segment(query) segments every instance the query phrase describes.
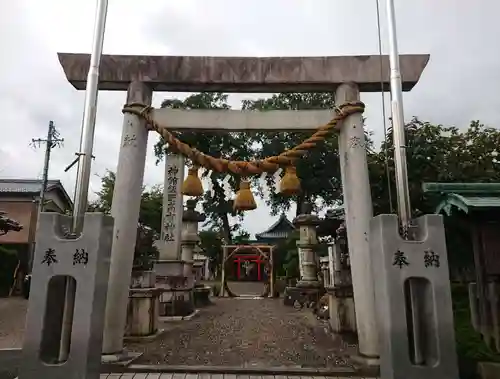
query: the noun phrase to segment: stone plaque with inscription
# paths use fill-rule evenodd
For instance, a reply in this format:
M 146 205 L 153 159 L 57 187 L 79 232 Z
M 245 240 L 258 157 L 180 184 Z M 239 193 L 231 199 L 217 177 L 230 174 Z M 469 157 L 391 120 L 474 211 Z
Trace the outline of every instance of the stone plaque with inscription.
M 458 379 L 457 362 L 454 334 L 452 305 L 444 227 L 442 217 L 438 215 L 426 215 L 414 220 L 415 226 L 412 230 L 416 236 L 414 240 L 404 240 L 399 234 L 399 224 L 397 215 L 378 215 L 372 219 L 370 232 L 372 263 L 379 333 L 381 377 L 385 379 L 408 379 L 424 377 L 428 379 Z M 408 335 L 414 336 L 410 342 Z
M 159 244 L 160 260 L 171 259 L 179 259 L 180 257 L 183 203 L 183 198 L 181 193 L 181 189 L 184 178 L 184 168 L 185 160 L 182 155 L 168 153 L 166 157 L 164 191 L 162 218 L 161 239 Z
M 99 213 L 85 213 L 83 231 L 79 238 L 68 238 L 63 232 L 72 222 L 71 217 L 55 213 L 43 212 L 40 216 L 36 239 L 29 303 L 26 319 L 26 329 L 22 352 L 22 364 L 19 369 L 19 379 L 46 378 L 62 379 L 77 378 L 99 379 L 103 339 L 104 317 L 108 284 L 111 248 L 113 237 L 113 218 Z M 70 330 L 69 356 L 61 361 L 59 348 L 65 305 L 65 279 L 68 283 L 68 291 L 73 291 L 73 317 Z

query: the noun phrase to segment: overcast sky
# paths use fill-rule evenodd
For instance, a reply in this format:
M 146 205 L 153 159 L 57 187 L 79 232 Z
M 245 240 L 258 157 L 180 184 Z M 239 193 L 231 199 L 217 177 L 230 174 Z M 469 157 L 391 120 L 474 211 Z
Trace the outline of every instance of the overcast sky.
M 309 56 L 378 54 L 375 0 L 254 0 L 250 1 L 228 0 L 110 0 L 104 50 L 109 54 L 272 56 Z M 90 53 L 96 0 L 2 0 L 0 19 L 0 107 L 2 121 L 0 143 L 0 178 L 41 178 L 43 159 L 43 149 L 34 150 L 29 145 L 31 138 L 45 137 L 50 119 L 54 121 L 65 140 L 64 146 L 53 151 L 49 178 L 61 180 L 69 193 L 73 192 L 76 168 L 67 173 L 63 171 L 78 149 L 84 94 L 75 90 L 66 80 L 57 58 L 56 52 Z M 465 126 L 474 118 L 493 126 L 500 126 L 500 45 L 499 2 L 494 0 L 396 0 L 400 53 L 431 53 L 431 59 L 420 81 L 412 92 L 404 94 L 405 118 L 416 116 L 432 122 Z M 96 157 L 92 170 L 91 193 L 99 190 L 100 176 L 108 169 L 116 170 L 122 120 L 121 108 L 125 100 L 125 93 L 100 92 L 99 98 L 94 153 Z M 367 127 L 374 132 L 378 141 L 382 136 L 381 97 L 378 93 L 361 96 L 367 107 Z M 161 183 L 164 165 L 156 166 L 152 148 L 157 139 L 156 135 L 150 134 L 145 179 L 147 185 Z M 252 233 L 258 232 L 274 221 L 262 204 L 258 210 L 248 214 L 244 226 Z M 180 96 L 175 94 L 156 93 L 154 103 L 157 107 L 166 96 Z M 233 106 L 238 107 L 240 99 L 259 95 L 231 96 Z M 385 10 L 382 9 L 383 41 L 387 40 Z

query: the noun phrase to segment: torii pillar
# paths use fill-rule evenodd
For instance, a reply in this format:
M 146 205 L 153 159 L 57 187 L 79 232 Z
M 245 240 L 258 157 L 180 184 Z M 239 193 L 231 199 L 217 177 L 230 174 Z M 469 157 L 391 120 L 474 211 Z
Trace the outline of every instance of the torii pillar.
M 136 99 L 148 106 L 150 91 L 196 92 L 202 91 L 262 93 L 291 92 L 330 92 L 347 83 L 354 83 L 358 92 L 377 92 L 389 90 L 389 57 L 376 55 L 337 57 L 243 57 L 143 56 L 102 55 L 99 90 L 129 91 L 129 101 L 133 100 L 130 94 L 131 84 L 140 78 L 143 89 L 141 97 Z M 128 298 L 124 295 L 128 292 L 139 212 L 140 192 L 143 177 L 147 132 L 140 129 L 146 126 L 134 116 L 126 114 L 113 201 L 113 215 L 115 219 L 115 234 L 111 262 L 107 314 L 116 316 L 114 327 L 109 316 L 106 324 L 104 353 L 119 353 L 123 346 L 123 330 Z M 169 126 L 169 130 L 195 129 L 208 131 L 213 130 L 241 131 L 258 130 L 270 132 L 277 131 L 310 131 L 327 122 L 334 116 L 334 110 L 247 112 L 224 110 L 183 111 L 176 109 L 158 109 L 152 114 L 156 121 Z M 366 272 L 366 267 L 352 267 L 353 272 L 360 273 L 352 276 L 354 291 L 365 295 L 357 297 L 356 309 L 361 309 L 364 314 L 357 317 L 357 329 L 364 331 L 359 346 L 360 354 L 372 357 L 378 356 L 377 329 L 372 326 L 375 315 L 374 302 L 371 298 L 373 291 L 373 283 L 370 278 L 362 277 L 361 273 Z M 59 53 L 59 59 L 69 82 L 78 90 L 84 90 L 90 59 L 88 54 Z M 417 83 L 429 59 L 429 55 L 400 55 L 400 61 L 403 90 L 408 91 Z M 365 223 L 358 220 L 349 236 L 350 252 L 362 255 L 351 260 L 353 265 L 365 265 L 361 258 L 366 255 Z M 358 154 L 351 165 L 347 165 L 342 175 L 343 179 L 366 174 L 366 170 L 359 171 L 359 164 L 364 167 L 362 156 Z M 366 210 L 359 214 L 361 208 L 348 201 L 346 213 L 349 229 L 358 217 L 371 217 Z M 135 142 L 125 139 L 129 127 L 139 136 Z M 360 117 L 351 116 L 341 128 L 352 123 L 359 124 Z M 363 206 L 370 207 L 366 194 L 369 188 L 363 188 Z M 128 143 L 137 144 L 136 153 L 126 153 L 125 149 L 131 149 Z M 345 191 L 351 188 L 351 180 L 346 180 Z M 361 186 L 368 187 L 368 180 L 363 178 Z
M 350 258 L 356 321 L 359 346 L 359 355 L 363 363 L 378 364 L 379 348 L 375 310 L 375 296 L 371 263 L 370 246 L 369 241 L 370 221 L 373 216 L 373 210 L 367 160 L 366 145 L 362 114 L 352 114 L 341 123 L 338 141 L 339 147 L 339 155 L 347 231 L 349 256 Z M 358 86 L 354 83 L 346 83 L 338 86 L 335 96 L 335 101 L 338 105 L 351 101 L 360 101 Z

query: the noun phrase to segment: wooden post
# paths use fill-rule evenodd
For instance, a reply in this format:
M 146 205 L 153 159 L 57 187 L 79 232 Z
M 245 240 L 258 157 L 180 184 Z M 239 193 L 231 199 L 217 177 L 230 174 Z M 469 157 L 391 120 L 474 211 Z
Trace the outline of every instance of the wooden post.
M 225 293 L 225 270 L 227 251 L 227 247 L 225 246 L 223 246 L 223 254 L 221 266 L 221 287 L 219 295 L 220 297 L 224 297 Z
M 237 277 L 239 281 L 241 274 L 241 263 L 240 258 L 236 258 L 235 261 L 237 264 Z
M 259 282 L 261 279 L 261 263 L 260 259 L 256 259 L 255 261 L 257 265 L 257 278 Z
M 476 278 L 476 288 L 479 306 L 478 312 L 479 330 L 486 344 L 490 346 L 491 340 L 490 318 L 489 305 L 487 299 L 487 281 L 484 263 L 484 253 L 481 230 L 483 226 L 479 220 L 473 220 L 472 225 L 471 232 L 473 247 L 474 259 Z
M 274 268 L 273 248 L 273 246 L 270 246 L 269 249 L 269 257 L 268 257 L 270 265 L 270 274 L 269 272 L 270 278 L 269 277 L 270 282 L 271 297 L 275 297 L 275 287 Z

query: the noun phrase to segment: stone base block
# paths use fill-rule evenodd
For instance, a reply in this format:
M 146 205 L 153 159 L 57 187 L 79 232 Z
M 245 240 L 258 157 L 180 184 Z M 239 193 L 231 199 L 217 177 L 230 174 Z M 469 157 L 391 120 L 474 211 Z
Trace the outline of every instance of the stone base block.
M 149 342 L 153 341 L 164 334 L 167 331 L 164 329 L 157 329 L 155 333 L 153 334 L 141 336 L 124 336 L 124 341 L 127 342 L 134 343 Z
M 322 286 L 322 285 L 319 281 L 315 280 L 308 281 L 306 280 L 299 280 L 296 285 L 296 287 L 305 288 L 315 288 L 313 289 L 321 288 Z
M 130 289 L 129 298 L 129 302 L 127 312 L 127 321 L 125 335 L 127 337 L 144 337 L 157 334 L 158 328 L 159 306 L 159 297 L 162 289 L 154 288 L 136 288 L 134 289 Z
M 154 271 L 132 271 L 131 278 L 130 288 L 154 288 L 156 285 L 156 275 Z
M 357 354 L 359 355 L 351 355 L 350 357 L 353 362 L 366 367 L 379 367 L 380 365 L 380 358 L 378 357 L 369 357 L 361 355 Z
M 197 288 L 195 287 L 193 291 L 194 306 L 196 307 L 200 307 L 207 306 L 211 304 L 210 297 L 209 299 L 211 288 L 209 287 L 201 287 Z
M 159 320 L 161 322 L 182 321 L 188 321 L 192 319 L 198 315 L 200 311 L 197 309 L 195 309 L 192 313 L 186 316 L 168 316 L 160 317 Z
M 313 305 L 318 303 L 324 291 L 319 288 L 310 288 L 290 287 L 286 287 L 284 294 L 284 305 L 288 306 L 292 306 L 297 308 L 310 307 Z
M 486 362 L 479 362 L 478 365 L 478 375 L 479 373 L 481 379 L 496 379 L 500 378 L 500 363 Z
M 177 316 L 187 316 L 193 313 L 195 309 L 193 298 L 192 290 L 180 291 L 174 291 L 164 290 L 160 298 L 159 313 L 160 317 Z
M 122 366 L 128 366 L 143 355 L 143 353 L 135 352 L 129 352 L 125 350 L 119 353 L 111 354 L 106 354 L 101 356 L 101 363 L 104 365 L 109 365 L 107 364 Z
M 354 303 L 354 298 L 338 298 L 329 292 L 328 295 L 329 317 L 329 321 L 332 331 L 337 334 L 350 333 L 356 333 L 356 319 Z
M 184 263 L 183 261 L 175 259 L 171 260 L 159 260 L 155 262 L 153 270 L 155 273 L 158 279 L 165 277 L 174 276 L 178 276 L 183 275 Z

